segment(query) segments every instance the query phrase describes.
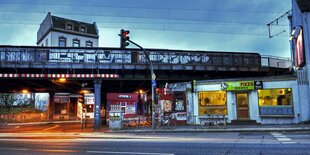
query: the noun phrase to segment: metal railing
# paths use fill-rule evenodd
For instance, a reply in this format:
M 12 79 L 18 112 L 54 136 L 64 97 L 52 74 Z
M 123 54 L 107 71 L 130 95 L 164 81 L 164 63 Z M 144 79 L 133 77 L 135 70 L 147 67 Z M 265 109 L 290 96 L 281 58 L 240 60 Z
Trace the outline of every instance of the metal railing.
M 0 62 L 27 63 L 32 63 L 36 62 L 45 63 L 52 62 L 61 63 L 133 63 L 144 64 L 149 63 L 143 51 L 136 49 L 130 49 L 122 50 L 118 49 L 94 48 L 77 48 L 35 47 L 18 47 L 10 46 L 6 47 L 0 46 Z M 162 64 L 193 64 L 208 65 L 231 66 L 260 66 L 260 55 L 256 53 L 239 53 L 215 52 L 193 51 L 164 50 L 148 49 L 150 59 L 153 63 Z
M 3 64 L 34 64 L 32 63 L 41 64 L 63 63 L 76 64 L 144 64 L 148 64 L 147 58 L 143 51 L 136 49 L 127 49 L 123 50 L 114 48 L 70 48 L 48 47 L 32 47 L 24 46 L 26 47 L 12 46 L 0 46 L 0 62 Z M 205 51 L 189 51 L 173 50 L 151 49 L 146 49 L 153 64 L 160 65 L 170 64 L 171 65 L 189 65 L 212 66 L 235 67 L 266 67 L 289 68 L 292 64 L 290 59 L 270 56 L 261 56 L 256 53 L 209 52 Z
M 292 67 L 292 62 L 290 58 L 279 57 L 269 56 L 262 56 L 261 60 L 261 64 L 263 67 L 267 67 L 282 68 L 288 68 Z

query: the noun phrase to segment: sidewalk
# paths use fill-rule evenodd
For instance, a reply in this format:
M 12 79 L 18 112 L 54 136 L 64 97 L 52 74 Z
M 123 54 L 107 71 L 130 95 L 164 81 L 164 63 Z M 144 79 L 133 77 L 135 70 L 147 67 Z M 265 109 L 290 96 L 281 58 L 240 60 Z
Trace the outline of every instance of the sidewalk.
M 70 132 L 87 133 L 144 133 L 179 132 L 271 132 L 278 131 L 276 132 L 293 131 L 310 131 L 310 124 L 298 124 L 276 125 L 263 125 L 259 124 L 255 125 L 237 125 L 227 124 L 226 128 L 225 129 L 221 129 L 215 126 L 211 126 L 210 128 L 203 128 L 199 125 L 193 126 L 195 125 L 179 125 L 174 129 L 170 129 L 166 128 L 160 129 L 156 128 L 154 129 L 153 130 L 151 126 L 146 126 L 142 128 L 132 127 L 127 127 L 120 129 L 109 129 L 108 126 L 102 126 L 100 130 L 98 130 L 94 131 L 93 126 L 94 125 L 90 123 L 87 128 L 81 129 L 79 125 L 80 121 L 54 121 L 50 122 L 41 122 L 19 123 L 9 123 L 5 125 L 8 126 L 12 126 L 33 125 L 56 124 L 69 124 L 71 123 L 75 125 L 74 127 L 72 124 L 72 130 L 68 131 Z
M 111 130 L 111 132 L 120 133 L 131 133 L 142 132 L 140 133 L 147 132 L 272 132 L 276 131 L 280 132 L 289 131 L 310 131 L 310 124 L 290 125 L 260 125 L 262 124 L 256 125 L 232 125 L 228 124 L 225 129 L 221 129 L 215 126 L 214 127 L 206 128 L 208 129 L 203 128 L 199 125 L 194 126 L 188 125 L 177 126 L 175 129 L 165 129 L 167 128 L 161 129 L 156 129 L 155 127 L 154 131 L 151 127 L 144 127 L 143 129 L 139 128 L 132 128 L 117 130 Z

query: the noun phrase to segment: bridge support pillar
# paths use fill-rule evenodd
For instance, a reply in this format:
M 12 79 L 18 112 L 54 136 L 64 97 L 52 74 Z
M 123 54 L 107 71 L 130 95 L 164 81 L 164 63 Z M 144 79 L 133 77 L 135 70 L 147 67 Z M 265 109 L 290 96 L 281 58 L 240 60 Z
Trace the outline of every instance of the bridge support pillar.
M 94 81 L 95 95 L 95 99 L 94 116 L 94 130 L 97 130 L 101 128 L 101 118 L 100 114 L 101 106 L 101 88 L 102 80 L 96 80 Z

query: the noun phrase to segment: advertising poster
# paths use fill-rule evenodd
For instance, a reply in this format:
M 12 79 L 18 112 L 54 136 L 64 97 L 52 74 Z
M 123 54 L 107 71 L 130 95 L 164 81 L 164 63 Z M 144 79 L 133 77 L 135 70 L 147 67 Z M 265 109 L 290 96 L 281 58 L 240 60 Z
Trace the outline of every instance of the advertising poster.
M 134 105 L 127 105 L 125 109 L 125 114 L 135 114 L 136 112 L 136 106 Z
M 47 93 L 35 93 L 35 107 L 37 110 L 46 111 L 48 110 L 49 100 L 49 94 Z
M 305 63 L 304 60 L 304 53 L 303 38 L 303 29 L 300 29 L 300 30 L 297 37 L 296 42 L 296 62 L 297 60 L 296 65 L 298 67 L 303 67 Z
M 165 100 L 164 103 L 164 111 L 167 112 L 171 112 L 172 110 L 172 101 L 168 100 Z

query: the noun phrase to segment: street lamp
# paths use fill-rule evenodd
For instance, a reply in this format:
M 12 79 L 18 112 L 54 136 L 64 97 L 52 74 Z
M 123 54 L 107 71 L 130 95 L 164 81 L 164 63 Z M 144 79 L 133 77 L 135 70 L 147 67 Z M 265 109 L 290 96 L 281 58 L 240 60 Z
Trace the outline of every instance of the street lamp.
M 127 41 L 137 46 L 138 47 L 143 51 L 147 58 L 149 62 L 151 74 L 151 89 L 152 99 L 151 97 L 152 103 L 152 129 L 155 129 L 155 110 L 154 112 L 155 105 L 154 100 L 155 102 L 155 92 L 154 88 L 156 88 L 156 75 L 154 73 L 153 65 L 151 60 L 150 59 L 149 55 L 142 46 L 141 46 L 134 42 L 129 39 L 129 38 L 128 36 Z

